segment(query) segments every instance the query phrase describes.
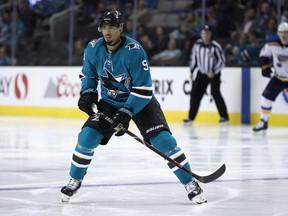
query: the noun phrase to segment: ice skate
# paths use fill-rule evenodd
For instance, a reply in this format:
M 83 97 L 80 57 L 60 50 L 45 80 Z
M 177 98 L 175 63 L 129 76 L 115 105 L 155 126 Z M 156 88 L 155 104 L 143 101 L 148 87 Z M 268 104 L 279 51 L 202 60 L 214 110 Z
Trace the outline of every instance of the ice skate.
M 188 196 L 189 200 L 190 200 L 196 203 L 196 204 L 200 204 L 208 202 L 207 201 L 202 195 L 203 190 L 201 188 L 195 180 L 192 180 L 192 181 L 185 185 L 185 188 L 188 193 Z
M 193 124 L 193 120 L 188 117 L 184 119 L 183 122 L 185 125 L 192 125 Z
M 253 130 L 254 132 L 265 131 L 268 129 L 268 122 L 263 120 L 262 118 L 259 123 L 254 127 L 253 126 Z
M 62 197 L 62 202 L 68 202 L 70 201 L 70 197 L 77 193 L 78 189 L 82 186 L 81 185 L 82 182 L 75 179 L 71 178 L 68 184 L 61 189 L 61 193 L 63 194 Z
M 185 188 L 188 193 L 188 196 L 189 200 L 190 200 L 196 203 L 196 204 L 200 204 L 208 202 L 207 201 L 202 195 L 203 190 L 201 188 L 195 180 L 192 181 L 185 185 Z
M 219 124 L 222 125 L 229 125 L 229 119 L 224 117 L 221 117 L 219 121 Z

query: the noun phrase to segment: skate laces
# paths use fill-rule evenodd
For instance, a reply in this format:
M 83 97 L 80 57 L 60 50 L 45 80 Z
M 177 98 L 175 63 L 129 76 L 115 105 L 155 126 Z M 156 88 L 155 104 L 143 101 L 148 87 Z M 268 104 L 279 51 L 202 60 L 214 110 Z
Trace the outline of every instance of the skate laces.
M 185 185 L 185 188 L 188 193 L 192 192 L 193 191 L 201 189 L 200 188 L 197 183 L 197 182 L 193 180 L 193 181 L 190 182 Z
M 265 121 L 261 119 L 261 120 L 258 124 L 258 126 L 257 124 L 255 128 L 257 129 L 261 128 L 265 126 Z
M 185 188 L 188 193 L 188 198 L 194 202 L 198 204 L 206 203 L 207 201 L 202 195 L 203 190 L 201 188 L 195 180 L 194 180 L 190 182 L 185 185 Z
M 79 181 L 75 179 L 71 178 L 67 186 L 65 186 L 71 189 L 72 190 L 78 189 L 76 188 L 79 187 L 80 181 Z
M 260 121 L 256 127 L 256 128 L 260 128 L 264 126 L 264 122 L 262 121 Z

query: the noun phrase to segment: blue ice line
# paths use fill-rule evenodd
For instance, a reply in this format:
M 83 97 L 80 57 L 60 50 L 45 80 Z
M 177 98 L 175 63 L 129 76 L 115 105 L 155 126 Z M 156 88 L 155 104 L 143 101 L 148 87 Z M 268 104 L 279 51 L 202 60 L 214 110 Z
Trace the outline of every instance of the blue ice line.
M 175 184 L 179 184 L 179 182 L 145 182 L 141 183 L 131 183 L 111 184 L 98 184 L 82 185 L 82 187 L 113 187 L 132 186 L 136 186 L 155 185 L 162 185 Z M 233 179 L 219 180 L 214 181 L 216 182 L 238 182 L 257 181 L 267 181 L 284 180 L 288 180 L 288 177 L 268 177 L 266 178 L 255 178 L 237 179 Z M 36 187 L 12 187 L 0 188 L 0 191 L 13 191 L 30 190 L 49 189 L 57 188 L 61 188 L 64 186 L 40 186 Z

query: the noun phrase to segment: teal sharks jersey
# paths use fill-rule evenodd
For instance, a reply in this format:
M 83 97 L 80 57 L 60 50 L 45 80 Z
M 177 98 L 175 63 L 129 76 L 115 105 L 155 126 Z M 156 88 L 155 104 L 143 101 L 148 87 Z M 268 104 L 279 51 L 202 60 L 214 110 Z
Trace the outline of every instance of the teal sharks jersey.
M 147 54 L 139 43 L 135 40 L 126 36 L 122 36 L 121 44 L 118 49 L 113 52 L 107 50 L 104 39 L 102 37 L 97 40 L 91 41 L 87 46 L 84 53 L 82 72 L 84 76 L 82 79 L 81 93 L 92 92 L 96 92 L 99 84 L 101 91 L 101 99 L 117 108 L 126 107 L 132 110 L 134 115 L 141 111 L 149 102 L 153 96 L 151 74 Z

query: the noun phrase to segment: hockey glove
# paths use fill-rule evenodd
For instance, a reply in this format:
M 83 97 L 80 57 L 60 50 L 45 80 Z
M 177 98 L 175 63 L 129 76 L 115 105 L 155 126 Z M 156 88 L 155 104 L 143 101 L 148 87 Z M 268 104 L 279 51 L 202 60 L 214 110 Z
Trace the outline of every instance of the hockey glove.
M 81 94 L 81 95 L 78 101 L 78 106 L 80 110 L 86 113 L 90 116 L 93 115 L 92 104 L 98 105 L 98 93 L 96 92 L 86 92 L 88 93 Z
M 263 69 L 262 70 L 262 74 L 265 78 L 266 77 L 270 78 L 272 73 L 272 71 L 270 67 L 269 68 Z
M 123 128 L 128 129 L 129 125 L 129 123 L 133 115 L 132 111 L 129 109 L 124 107 L 120 109 L 116 112 L 116 113 L 113 119 L 113 122 L 110 128 L 110 130 L 114 131 L 115 133 L 116 131 L 115 136 L 120 136 L 124 135 L 125 131 L 123 131 Z

